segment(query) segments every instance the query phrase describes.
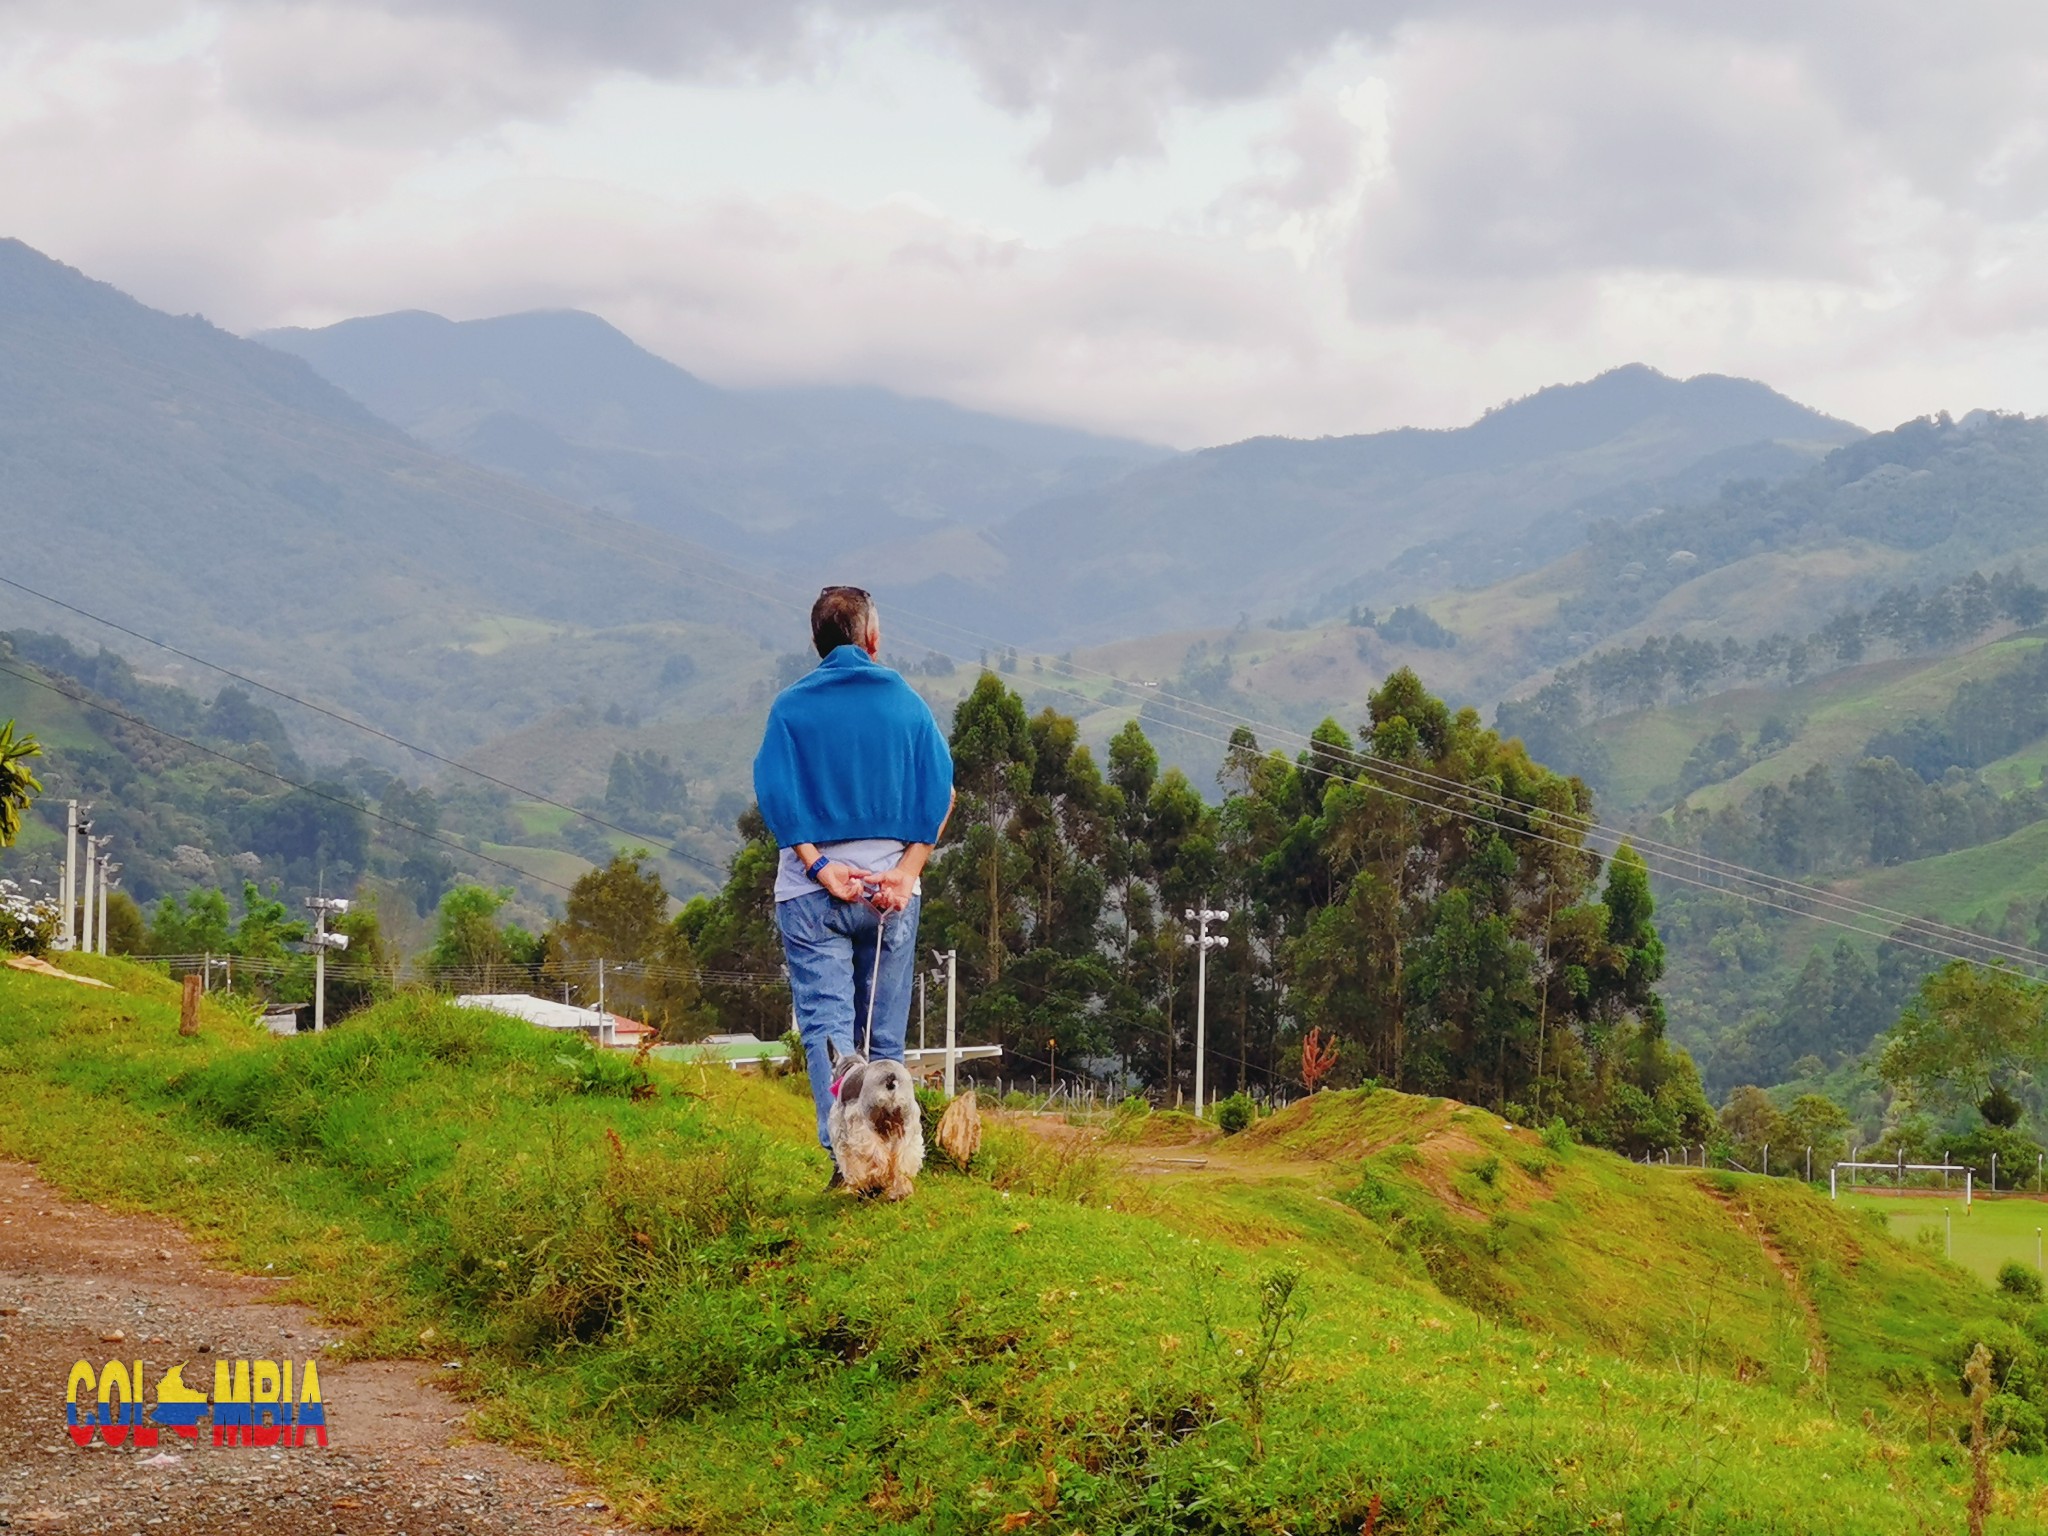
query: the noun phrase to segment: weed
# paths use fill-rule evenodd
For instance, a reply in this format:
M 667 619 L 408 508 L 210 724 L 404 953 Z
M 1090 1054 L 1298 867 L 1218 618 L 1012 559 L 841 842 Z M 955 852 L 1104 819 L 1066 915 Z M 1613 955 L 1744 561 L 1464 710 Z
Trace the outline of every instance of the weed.
M 1998 1270 L 1997 1283 L 2000 1291 L 2023 1301 L 2040 1303 L 2044 1296 L 2043 1279 L 2037 1270 L 2017 1261 L 2008 1261 Z
M 1992 1354 L 1981 1341 L 1973 1349 L 1964 1370 L 1970 1409 L 1968 1449 L 1972 1476 L 1966 1511 L 1970 1536 L 1983 1536 L 1984 1522 L 1993 1505 L 1992 1457 L 2012 1439 L 2011 1432 L 1992 1425 L 1987 1410 L 1994 1393 L 1991 1378 Z
M 1248 1095 L 1240 1093 L 1216 1102 L 1213 1107 L 1215 1123 L 1225 1136 L 1234 1135 L 1248 1128 L 1256 1118 L 1256 1106 Z
M 1000 1191 L 1014 1195 L 1028 1195 L 1064 1203 L 1088 1205 L 1101 1205 L 1109 1180 L 1109 1165 L 1097 1144 L 1082 1136 L 1039 1137 L 1009 1125 L 985 1124 L 981 1149 L 972 1171 Z

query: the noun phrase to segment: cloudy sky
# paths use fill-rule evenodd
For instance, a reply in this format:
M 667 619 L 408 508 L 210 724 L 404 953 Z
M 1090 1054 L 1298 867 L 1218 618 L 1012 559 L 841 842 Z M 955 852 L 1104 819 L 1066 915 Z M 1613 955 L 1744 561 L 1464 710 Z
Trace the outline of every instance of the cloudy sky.
M 269 0 L 0 0 L 0 229 L 157 304 L 244 330 L 416 306 L 464 317 L 546 305 L 595 309 L 655 350 L 717 382 L 860 381 L 1180 444 L 1458 423 L 1500 400 L 1637 359 L 1674 373 L 1742 372 L 1870 427 L 1943 408 L 2048 409 L 2048 6 L 1732 0 L 1715 5 L 1504 0 L 956 0 L 411 0 L 386 6 Z

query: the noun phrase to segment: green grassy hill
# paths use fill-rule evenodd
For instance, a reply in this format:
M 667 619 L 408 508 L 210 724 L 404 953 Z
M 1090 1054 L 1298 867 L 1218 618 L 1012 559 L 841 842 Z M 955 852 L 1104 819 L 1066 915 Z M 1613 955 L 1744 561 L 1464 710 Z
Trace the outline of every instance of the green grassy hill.
M 209 1007 L 199 1039 L 178 1039 L 171 985 L 119 962 L 78 961 L 119 984 L 111 993 L 0 970 L 0 1148 L 84 1197 L 177 1215 L 232 1263 L 284 1273 L 290 1292 L 356 1328 L 360 1352 L 454 1358 L 481 1431 L 574 1462 L 638 1523 L 693 1531 L 1180 1531 L 1723 1530 L 1889 1532 L 1961 1525 L 1956 1351 L 1974 1336 L 2048 1334 L 2048 1323 L 1957 1270 L 1786 1183 L 1638 1166 L 1513 1130 L 1474 1108 L 1381 1092 L 1328 1093 L 1222 1143 L 1095 1142 L 1043 1122 L 995 1122 L 971 1176 L 930 1170 L 906 1205 L 867 1205 L 824 1194 L 802 1085 L 602 1055 L 500 1018 L 403 997 L 322 1036 L 279 1040 Z M 2039 1461 L 2005 1456 L 2002 1529 L 2035 1529 Z
M 2007 837 L 1975 847 L 1887 867 L 1869 869 L 1830 883 L 1832 889 L 1889 908 L 1969 928 L 1981 918 L 1995 929 L 2014 900 L 2031 910 L 2042 900 L 2048 876 L 2048 821 L 2024 827 Z
M 1848 668 L 1789 688 L 1740 688 L 1679 705 L 1611 717 L 1595 723 L 1591 732 L 1606 748 L 1614 769 L 1606 785 L 1615 811 L 1668 806 L 1688 752 L 1726 720 L 1750 738 L 1769 716 L 1797 723 L 1793 740 L 1734 777 L 1693 791 L 1689 803 L 1710 810 L 1742 799 L 1767 784 L 1785 784 L 1819 762 L 1837 767 L 1857 759 L 1873 736 L 1919 716 L 1937 716 L 1963 683 L 1996 677 L 2048 642 L 2039 633 L 2005 637 L 1954 655 L 1895 659 Z

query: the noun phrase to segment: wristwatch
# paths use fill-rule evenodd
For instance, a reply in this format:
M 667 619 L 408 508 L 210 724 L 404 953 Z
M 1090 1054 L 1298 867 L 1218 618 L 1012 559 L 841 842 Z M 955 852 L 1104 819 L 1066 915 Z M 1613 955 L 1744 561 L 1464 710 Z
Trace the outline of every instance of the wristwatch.
M 821 872 L 831 861 L 830 857 L 821 853 L 817 859 L 806 868 L 806 875 L 816 883 Z

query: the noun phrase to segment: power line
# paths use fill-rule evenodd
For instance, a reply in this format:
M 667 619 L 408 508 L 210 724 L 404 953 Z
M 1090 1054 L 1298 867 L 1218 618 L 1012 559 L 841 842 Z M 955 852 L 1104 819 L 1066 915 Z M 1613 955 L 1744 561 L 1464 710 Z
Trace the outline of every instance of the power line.
M 1299 729 L 1254 721 L 1210 705 L 1121 681 L 1106 673 L 1110 690 L 1141 701 L 1159 699 L 1214 718 L 1199 723 L 1237 726 L 1295 740 L 1367 771 L 1389 774 L 1415 787 L 1453 794 L 1470 802 L 1508 807 L 1578 828 L 1587 838 L 1600 838 L 1616 846 L 1626 840 L 1639 850 L 1652 849 L 1694 866 L 1777 893 L 1804 899 L 1853 914 L 1886 918 L 1931 937 L 1946 937 L 1965 946 L 2032 965 L 2048 966 L 2048 954 L 1952 925 L 1841 895 L 1824 887 L 1759 871 L 1694 850 L 1617 830 L 1579 812 L 1548 807 L 1495 792 L 1482 793 L 1461 782 L 1363 750 L 1324 743 Z M 1227 739 L 1206 734 L 1187 725 L 1165 721 L 1165 728 L 1199 739 L 1229 744 Z M 1036 687 L 1094 704 L 1101 702 L 1074 689 L 1039 683 Z M 1670 870 L 1654 865 L 1659 873 L 1678 879 Z
M 570 813 L 607 830 L 655 846 L 723 881 L 726 872 L 710 861 L 658 839 L 626 829 L 595 814 L 518 785 L 414 743 L 345 714 L 256 679 L 1 575 L 0 583 L 17 590 L 276 697 L 528 799 Z
M 1756 870 L 1691 849 L 1638 835 L 1610 830 L 1595 818 L 1496 795 L 1495 801 L 1580 827 L 1585 836 L 1663 852 L 1694 866 L 1777 893 L 1808 900 L 1856 915 L 1880 917 L 1933 938 L 1944 938 L 1994 957 L 2048 968 L 2048 954 L 2009 941 L 1988 938 L 1955 925 L 1846 896 L 1813 884 Z M 1296 728 L 1255 721 L 1217 706 L 1176 695 L 1155 686 L 1134 685 L 1108 671 L 1053 656 L 1053 665 L 1103 680 L 1110 692 L 1134 701 L 1168 703 L 1217 725 L 1243 726 L 1271 737 L 1289 738 L 1348 759 L 1360 767 L 1395 773 L 1416 784 L 1427 784 L 1472 800 L 1478 798 L 1460 782 L 1356 748 L 1338 748 L 1316 742 L 1312 734 Z M 892 616 L 956 634 L 985 647 L 1007 648 L 1002 640 L 948 621 L 892 606 Z M 1074 689 L 1037 681 L 1034 686 L 1098 707 L 1103 701 Z M 1166 721 L 1164 727 L 1203 739 L 1218 740 L 1182 725 Z M 1659 866 L 1657 872 L 1669 878 L 1680 878 Z M 1725 891 L 1724 887 L 1707 885 L 1702 888 Z
M 1291 728 L 1266 726 L 1216 709 L 1217 723 L 1293 737 L 1364 772 L 1384 774 L 1414 789 L 1451 795 L 1473 804 L 1526 811 L 1533 816 L 1573 827 L 1588 839 L 1601 839 L 1616 847 L 1624 843 L 1653 850 L 1706 871 L 1797 900 L 1809 901 L 1847 914 L 1886 920 L 1926 937 L 1977 951 L 1984 957 L 2048 969 L 2048 955 L 2008 941 L 1989 938 L 1937 920 L 1907 914 L 1784 877 L 1770 875 L 1677 846 L 1614 830 L 1581 813 L 1542 806 L 1496 792 L 1483 792 L 1449 778 L 1375 754 L 1316 741 L 1313 736 Z M 1686 876 L 1646 855 L 1645 862 L 1659 876 L 1815 920 L 1833 921 L 1802 907 L 1788 907 L 1750 892 Z M 1208 734 L 1185 724 L 1167 723 L 1167 728 L 1197 739 L 1230 746 L 1228 738 Z M 1040 683 L 1038 688 L 1093 703 L 1099 702 L 1076 690 Z M 1112 680 L 1110 687 L 1134 697 L 1146 696 L 1136 686 Z M 1835 921 L 1833 925 L 1869 935 L 1870 930 Z M 1487 818 L 1489 823 L 1509 832 L 1521 830 Z M 1950 958 L 1972 958 L 1944 950 L 1929 949 Z M 1334 771 L 1315 766 L 1312 770 L 1341 779 Z
M 1861 927 L 1847 920 L 1778 903 L 1748 891 L 1732 890 L 1668 869 L 1658 869 L 1646 859 L 1644 863 L 1666 878 L 1703 889 L 1717 891 L 1754 904 L 1813 920 L 1867 937 L 1898 944 L 1947 959 L 1972 959 L 1972 957 L 1889 933 Z M 1436 801 L 1383 784 L 1370 786 L 1393 798 L 1569 852 L 1586 852 L 1583 846 Z M 1299 765 L 1303 771 L 1320 774 L 1340 782 L 1351 782 L 1335 769 L 1312 763 Z M 1227 744 L 1227 739 L 1189 731 L 1199 739 Z M 2019 963 L 2037 965 L 2031 959 Z
M 1640 852 L 1646 848 L 1671 855 L 1702 871 L 1711 868 L 1717 875 L 1759 887 L 1764 891 L 1813 902 L 1852 915 L 1888 919 L 1925 937 L 1954 943 L 1988 956 L 2037 967 L 2048 966 L 2048 955 L 2005 941 L 1985 938 L 1958 927 L 1847 897 L 1816 886 L 1759 871 L 1689 849 L 1612 830 L 1584 814 L 1541 806 L 1499 794 L 1483 795 L 1468 786 L 1420 768 L 1353 748 L 1339 748 L 1316 742 L 1311 734 L 1293 728 L 1258 722 L 1200 701 L 1190 700 L 1159 689 L 1130 684 L 1112 673 L 1053 657 L 1055 664 L 1072 672 L 1086 672 L 1104 680 L 1110 691 L 1138 701 L 1155 700 L 1172 704 L 1215 725 L 1238 726 L 1304 742 L 1317 749 L 1345 759 L 1361 770 L 1389 775 L 1412 789 L 1432 790 L 1491 808 L 1511 806 L 1548 820 L 1575 826 L 1586 839 L 1598 838 L 1617 845 L 1630 841 Z M 631 838 L 638 835 L 566 804 L 509 783 L 300 698 L 234 672 L 1 576 L 6 584 L 194 661 L 406 748 L 530 798 L 583 817 Z M 1948 958 L 1971 958 L 1943 949 L 1898 938 L 1893 934 L 1874 934 L 1868 929 L 1801 908 L 1790 907 L 1757 894 L 1681 874 L 1646 857 L 1644 862 L 1663 878 L 1736 897 L 1747 902 L 1818 921 L 1867 936 L 1884 938 Z M 692 568 L 638 553 L 631 556 L 643 564 L 666 569 L 691 579 L 707 581 L 787 610 L 801 611 L 801 606 L 780 593 L 766 589 L 742 572 L 707 552 L 705 563 L 724 567 L 742 580 L 723 579 L 705 570 L 702 565 Z M 901 620 L 951 631 L 986 645 L 1007 648 L 1001 640 L 908 609 L 892 608 L 892 613 Z M 1040 682 L 1037 687 L 1096 706 L 1102 702 L 1076 689 Z M 1229 745 L 1229 740 L 1170 722 L 1167 727 L 1197 739 Z M 1482 817 L 1465 816 L 1528 837 L 1536 834 Z M 671 853 L 722 875 L 701 858 L 670 847 Z M 1553 839 L 1537 839 L 1576 852 L 1582 848 Z M 957 662 L 967 662 L 940 645 L 931 648 Z M 628 552 L 600 540 L 601 546 L 625 556 Z M 486 855 L 472 855 L 515 869 Z M 1427 806 L 1431 802 L 1395 795 Z M 1396 793 L 1381 784 L 1382 792 Z M 1333 778 L 1341 776 L 1318 768 Z
M 447 846 L 467 856 L 504 869 L 523 878 L 570 894 L 570 886 L 523 869 L 507 861 L 471 850 L 456 840 L 422 829 L 357 803 L 203 745 L 84 694 L 69 690 L 26 672 L 0 664 L 0 671 L 146 730 L 195 751 L 422 838 Z

